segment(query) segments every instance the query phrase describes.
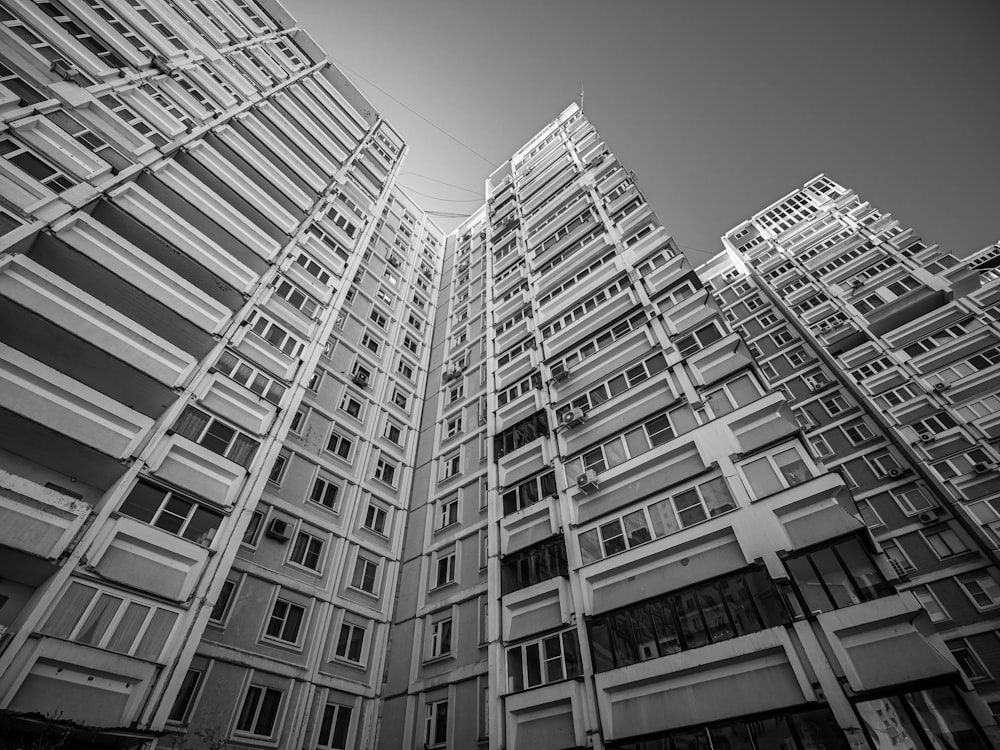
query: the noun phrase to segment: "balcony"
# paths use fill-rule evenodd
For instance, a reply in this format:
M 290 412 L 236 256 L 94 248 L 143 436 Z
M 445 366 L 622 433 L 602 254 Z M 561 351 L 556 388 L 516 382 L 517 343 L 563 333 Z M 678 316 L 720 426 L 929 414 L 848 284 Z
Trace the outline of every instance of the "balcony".
M 581 748 L 587 746 L 588 738 L 582 718 L 587 712 L 588 701 L 582 681 L 578 679 L 565 681 L 509 695 L 504 699 L 507 745 L 512 748 Z
M 170 209 L 136 184 L 129 183 L 109 192 L 109 196 L 114 204 L 145 227 L 154 232 L 176 249 L 238 292 L 248 292 L 257 281 L 257 274 L 250 268 L 239 261 L 216 243 L 190 225 L 185 219 Z M 117 231 L 116 224 L 108 222 L 109 226 Z
M 715 721 L 732 716 L 771 711 L 820 699 L 810 686 L 808 674 L 785 628 L 775 627 L 755 633 L 598 674 L 595 679 L 605 738 L 609 740 Z
M 152 662 L 46 636 L 32 636 L 0 678 L 0 691 L 7 711 L 28 714 L 39 714 L 92 727 L 117 728 L 134 724 L 161 667 Z
M 168 386 L 180 385 L 194 366 L 195 361 L 191 356 L 50 271 L 28 257 L 16 256 L 3 270 L 0 280 L 0 296 L 32 312 L 36 316 L 50 322 Z
M 319 194 L 327 184 L 327 179 L 321 175 L 276 134 L 251 113 L 243 113 L 235 118 L 235 125 L 244 127 L 247 133 L 255 138 L 270 150 L 274 157 L 296 173 L 307 187 Z M 229 130 L 223 127 L 216 130 L 222 140 L 232 147 L 238 147 L 241 143 L 235 136 L 243 136 L 236 127 Z M 309 196 L 300 190 L 288 194 L 303 211 L 310 206 Z
M 817 615 L 817 622 L 835 659 L 841 667 L 851 689 L 856 692 L 880 689 L 925 679 L 950 677 L 958 680 L 958 667 L 943 655 L 947 650 L 936 635 L 921 604 L 911 593 L 896 594 Z
M 245 468 L 177 434 L 172 434 L 159 443 L 147 462 L 151 474 L 221 506 L 228 506 L 235 502 L 247 473 Z
M 116 459 L 121 459 L 131 455 L 153 423 L 152 419 L 133 410 L 13 348 L 0 344 L 0 406 L 53 431 Z
M 53 562 L 65 554 L 93 508 L 89 504 L 6 471 L 0 471 L 0 547 L 6 548 L 0 554 L 4 570 L 16 580 L 21 580 L 28 566 L 21 555 Z M 24 581 L 37 586 L 39 580 Z
M 337 172 L 340 166 L 324 154 L 313 142 L 305 131 L 298 127 L 289 120 L 282 111 L 271 102 L 263 102 L 257 105 L 257 109 L 262 117 L 267 120 L 273 131 L 281 137 L 288 139 L 299 150 L 322 170 L 328 178 L 332 178 Z

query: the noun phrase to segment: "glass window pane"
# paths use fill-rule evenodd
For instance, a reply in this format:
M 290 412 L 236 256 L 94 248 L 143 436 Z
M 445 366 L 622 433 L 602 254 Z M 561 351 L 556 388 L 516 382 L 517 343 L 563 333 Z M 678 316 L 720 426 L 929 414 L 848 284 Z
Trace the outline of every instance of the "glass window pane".
M 755 742 L 759 748 L 774 748 L 789 749 L 797 747 L 787 720 L 784 716 L 775 716 L 754 721 L 748 723 L 748 728 L 753 736 Z M 837 745 L 831 745 L 830 748 L 837 748 Z
M 704 585 L 698 589 L 698 598 L 707 624 L 710 638 L 714 641 L 727 640 L 736 635 L 730 620 L 719 588 L 716 584 Z
M 758 617 L 750 589 L 747 586 L 743 576 L 737 576 L 725 580 L 720 583 L 723 596 L 733 619 L 737 636 L 761 630 L 763 626 Z
M 836 545 L 836 549 L 857 585 L 862 600 L 870 600 L 893 593 L 892 589 L 884 580 L 871 559 L 858 539 L 850 539 Z
M 594 663 L 594 669 L 598 672 L 610 670 L 615 667 L 612 652 L 611 639 L 608 620 L 596 620 L 590 624 L 590 641 Z
M 579 542 L 581 550 L 581 555 L 583 564 L 587 564 L 602 559 L 603 556 L 599 542 L 597 529 L 591 529 L 579 535 Z
M 807 557 L 785 559 L 785 564 L 794 580 L 805 604 L 806 612 L 824 612 L 834 608 Z
M 680 624 L 683 640 L 686 648 L 693 648 L 708 644 L 710 640 L 702 619 L 696 591 L 690 591 L 673 598 L 677 605 L 678 620 Z
M 656 537 L 659 538 L 672 533 L 676 531 L 680 528 L 672 505 L 670 499 L 665 499 L 654 504 L 648 508 L 653 531 Z
M 107 649 L 123 653 L 128 653 L 132 646 L 139 630 L 151 608 L 134 602 L 129 604 L 122 618 L 119 622 L 112 637 L 107 644 Z
M 743 473 L 750 485 L 753 495 L 757 498 L 761 498 L 781 490 L 785 487 L 778 478 L 766 457 L 749 462 L 742 466 Z
M 69 638 L 74 627 L 78 624 L 83 613 L 95 594 L 97 590 L 79 583 L 73 582 L 48 620 L 43 630 L 47 634 L 62 638 Z
M 810 476 L 808 468 L 799 455 L 798 451 L 794 448 L 790 448 L 773 455 L 774 461 L 777 467 L 788 486 L 794 486 L 803 482 L 810 478 Z
M 610 617 L 616 658 L 618 666 L 633 664 L 640 661 L 638 644 L 636 641 L 632 626 L 632 618 L 628 612 L 618 612 Z
M 703 498 L 708 509 L 709 515 L 713 517 L 727 511 L 735 509 L 736 505 L 729 491 L 727 483 L 723 477 L 719 477 L 702 484 L 698 488 Z
M 223 516 L 198 505 L 182 536 L 204 546 L 210 544 L 222 520 Z
M 627 458 L 624 445 L 620 439 L 615 439 L 604 446 L 605 454 L 608 468 L 611 468 L 624 462 Z
M 733 411 L 733 407 L 727 395 L 724 390 L 720 388 L 705 395 L 705 400 L 710 406 L 714 416 L 719 417 L 727 414 Z
M 526 680 L 526 687 L 531 687 L 540 685 L 542 681 L 541 674 L 541 665 L 539 645 L 537 643 L 526 646 L 524 650 L 527 669 Z
M 164 498 L 166 493 L 162 490 L 141 480 L 133 488 L 120 508 L 120 512 L 147 523 L 151 522 Z
M 753 380 L 749 375 L 744 375 L 726 384 L 733 400 L 738 408 L 753 402 L 759 397 L 759 392 L 756 385 Z
M 728 750 L 757 750 L 751 742 L 747 725 L 740 720 L 733 723 L 710 727 L 709 731 L 713 745 L 717 748 L 724 748 Z
M 665 655 L 672 654 L 680 651 L 682 647 L 674 611 L 669 597 L 651 603 L 649 607 L 658 643 L 660 654 Z
M 145 632 L 135 653 L 136 657 L 152 660 L 157 660 L 171 632 L 177 617 L 177 613 L 162 609 L 157 609 L 154 613 L 151 621 Z
M 893 696 L 885 698 L 856 703 L 857 711 L 867 728 L 874 750 L 897 750 L 902 747 L 911 750 L 931 750 L 920 738 L 917 730 L 912 724 L 907 712 L 898 697 Z
M 803 750 L 845 750 L 845 745 L 843 733 L 829 709 L 817 709 L 791 714 L 787 717 L 797 732 L 802 743 Z
M 625 434 L 625 439 L 628 449 L 629 455 L 633 457 L 640 455 L 649 449 L 649 443 L 642 427 L 632 430 Z
M 654 612 L 657 608 L 655 601 L 633 608 L 633 621 L 637 642 L 638 652 L 640 660 L 646 660 L 656 658 L 660 655 L 659 653 L 653 617 Z
M 809 554 L 812 560 L 835 603 L 836 608 L 852 605 L 861 601 L 848 575 L 841 564 L 836 558 L 831 549 L 821 549 Z
M 625 531 L 629 546 L 632 547 L 651 540 L 651 535 L 648 528 L 644 511 L 640 510 L 629 514 L 624 517 L 624 521 Z
M 122 603 L 123 599 L 106 594 L 102 594 L 88 616 L 84 624 L 76 636 L 75 640 L 82 643 L 96 644 L 102 639 L 111 620 Z
M 520 691 L 524 689 L 524 685 L 523 664 L 521 654 L 522 649 L 519 647 L 508 649 L 507 656 L 508 686 L 511 691 Z
M 706 512 L 701 504 L 702 503 L 696 489 L 692 489 L 674 496 L 674 501 L 680 520 L 682 526 L 686 527 L 704 520 L 708 517 Z
M 918 720 L 931 739 L 935 750 L 986 750 L 987 746 L 980 736 L 965 707 L 952 687 L 940 687 L 911 693 L 906 696 L 913 708 Z
M 614 521 L 604 524 L 600 528 L 600 532 L 603 543 L 603 547 L 605 555 L 611 555 L 626 549 L 625 541 L 620 521 L 616 518 Z

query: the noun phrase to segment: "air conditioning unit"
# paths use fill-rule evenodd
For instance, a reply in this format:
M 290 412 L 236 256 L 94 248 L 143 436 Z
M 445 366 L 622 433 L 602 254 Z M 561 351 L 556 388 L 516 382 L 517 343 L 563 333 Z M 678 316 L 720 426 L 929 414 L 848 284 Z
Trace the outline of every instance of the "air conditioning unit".
M 973 465 L 974 472 L 979 474 L 986 473 L 993 471 L 997 469 L 997 464 L 990 462 L 981 462 Z
M 583 423 L 586 419 L 585 413 L 581 409 L 571 408 L 564 412 L 561 417 L 561 423 L 566 427 L 572 427 Z
M 479 239 L 484 240 L 486 239 L 487 234 L 485 230 L 479 232 Z
M 265 532 L 268 537 L 281 541 L 287 541 L 290 537 L 291 531 L 289 522 L 279 518 L 275 518 L 270 521 Z
M 362 388 L 368 387 L 369 380 L 369 376 L 366 372 L 358 371 L 352 375 L 352 382 L 356 385 Z
M 588 470 L 577 476 L 577 485 L 584 493 L 599 489 L 599 485 L 596 472 L 592 470 Z
M 903 473 L 902 469 L 894 468 L 889 470 L 886 474 L 887 477 L 892 478 L 896 478 L 900 477 Z
M 938 515 L 936 511 L 932 510 L 928 510 L 918 514 L 917 519 L 922 523 L 927 524 L 932 523 L 937 521 Z
M 450 365 L 446 370 L 444 374 L 445 380 L 452 380 L 456 378 L 461 377 L 463 373 L 462 368 L 456 365 Z
M 394 255 L 390 255 L 387 260 L 389 264 L 395 267 L 400 267 L 401 263 L 400 259 Z
M 562 362 L 556 362 L 550 368 L 552 379 L 557 382 L 565 380 L 571 375 L 571 370 Z
M 920 433 L 918 437 L 919 441 L 923 443 L 927 443 L 932 442 L 935 438 L 934 434 L 929 432 L 923 432 L 925 433 Z
M 933 387 L 934 391 L 941 392 L 947 389 L 948 385 L 943 382 L 937 382 Z
M 827 381 L 825 379 L 812 376 L 807 376 L 803 378 L 803 380 L 806 386 L 812 391 L 818 391 L 822 389 L 827 385 Z

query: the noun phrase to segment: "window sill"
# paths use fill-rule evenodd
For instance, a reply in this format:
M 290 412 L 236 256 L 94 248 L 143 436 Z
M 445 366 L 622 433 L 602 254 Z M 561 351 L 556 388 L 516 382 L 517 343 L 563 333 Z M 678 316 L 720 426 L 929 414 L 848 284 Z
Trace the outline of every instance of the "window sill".
M 428 666 L 454 659 L 455 655 L 452 651 L 447 653 L 429 657 L 422 661 L 422 666 Z
M 374 600 L 378 600 L 380 598 L 380 594 L 376 592 L 370 592 L 353 586 L 348 584 L 347 589 L 349 590 L 363 595 Z
M 264 636 L 257 642 L 263 645 L 279 648 L 286 651 L 300 653 L 303 651 L 304 645 L 300 644 L 283 641 L 274 637 Z
M 304 565 L 290 561 L 285 564 L 297 571 L 303 572 L 318 578 L 323 578 L 323 572 L 320 570 L 314 569 Z
M 457 579 L 438 584 L 429 589 L 429 593 L 436 593 L 449 587 L 453 586 L 457 587 L 458 583 Z
M 368 670 L 368 665 L 362 661 L 354 661 L 347 658 L 335 655 L 331 661 L 337 664 L 363 672 Z

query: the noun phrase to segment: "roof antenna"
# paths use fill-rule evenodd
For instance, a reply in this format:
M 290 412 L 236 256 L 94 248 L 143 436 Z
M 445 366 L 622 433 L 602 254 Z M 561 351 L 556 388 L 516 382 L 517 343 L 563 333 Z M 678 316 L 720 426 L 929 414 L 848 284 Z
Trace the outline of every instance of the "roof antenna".
M 584 91 L 584 90 L 581 86 L 581 89 L 579 95 L 579 107 L 582 113 L 583 109 Z

